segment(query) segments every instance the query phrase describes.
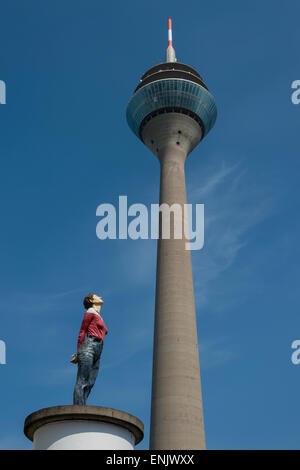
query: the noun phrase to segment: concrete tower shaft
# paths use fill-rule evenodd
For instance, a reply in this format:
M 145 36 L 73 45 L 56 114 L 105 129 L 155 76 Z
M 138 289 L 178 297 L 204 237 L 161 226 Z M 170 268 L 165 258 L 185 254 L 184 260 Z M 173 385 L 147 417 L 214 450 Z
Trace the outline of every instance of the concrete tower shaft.
M 199 361 L 191 259 L 190 252 L 185 249 L 187 241 L 184 236 L 180 239 L 173 237 L 175 217 L 171 221 L 171 239 L 164 239 L 161 232 L 162 226 L 160 219 L 157 257 L 154 339 L 150 443 L 150 449 L 205 449 L 205 442 Z M 167 55 L 167 62 L 151 68 L 142 77 L 127 107 L 127 120 L 131 129 L 158 158 L 160 162 L 160 204 L 179 204 L 184 215 L 184 207 L 186 203 L 185 164 L 186 157 L 198 144 L 214 125 L 217 113 L 214 99 L 196 70 L 178 62 L 169 62 L 168 58 L 175 58 L 175 51 Z M 182 216 L 181 221 L 183 235 L 185 222 Z
M 198 351 L 197 332 L 194 299 L 191 258 L 190 251 L 185 249 L 186 239 L 161 239 L 161 233 L 158 242 L 156 284 L 155 319 L 153 361 L 150 449 L 205 449 L 205 441 Z M 159 155 L 161 167 L 160 172 L 160 204 L 166 203 L 171 207 L 174 203 L 180 204 L 183 213 L 186 196 L 184 165 L 187 153 L 172 144 L 163 148 Z

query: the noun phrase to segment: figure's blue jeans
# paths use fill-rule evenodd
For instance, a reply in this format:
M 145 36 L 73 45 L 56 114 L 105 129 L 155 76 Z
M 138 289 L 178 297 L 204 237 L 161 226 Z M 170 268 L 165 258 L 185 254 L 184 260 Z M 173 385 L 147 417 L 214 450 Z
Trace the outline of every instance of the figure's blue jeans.
M 73 405 L 86 405 L 87 399 L 96 380 L 98 374 L 100 363 L 100 358 L 103 347 L 103 341 L 97 342 L 92 338 L 86 337 L 83 343 L 80 347 L 77 355 L 78 361 L 78 370 L 76 383 L 73 396 Z

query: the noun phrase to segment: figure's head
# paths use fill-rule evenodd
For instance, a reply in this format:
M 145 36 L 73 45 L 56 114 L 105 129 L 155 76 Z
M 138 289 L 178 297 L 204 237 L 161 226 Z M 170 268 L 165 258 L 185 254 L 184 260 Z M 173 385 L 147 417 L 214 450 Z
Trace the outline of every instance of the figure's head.
M 101 296 L 96 296 L 98 295 L 92 293 L 90 294 L 89 294 L 84 298 L 83 303 L 84 307 L 87 309 L 92 307 L 99 312 L 101 307 L 103 303 L 103 300 Z

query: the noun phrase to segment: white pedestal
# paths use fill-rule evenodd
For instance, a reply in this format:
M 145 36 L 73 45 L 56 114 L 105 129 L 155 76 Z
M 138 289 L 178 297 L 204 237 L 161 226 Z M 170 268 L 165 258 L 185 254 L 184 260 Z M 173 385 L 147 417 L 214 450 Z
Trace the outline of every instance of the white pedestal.
M 136 417 L 122 411 L 104 407 L 69 405 L 46 408 L 42 409 L 33 413 L 26 418 L 24 428 L 24 432 L 27 437 L 33 441 L 33 450 L 134 450 L 134 446 L 143 439 L 143 423 Z

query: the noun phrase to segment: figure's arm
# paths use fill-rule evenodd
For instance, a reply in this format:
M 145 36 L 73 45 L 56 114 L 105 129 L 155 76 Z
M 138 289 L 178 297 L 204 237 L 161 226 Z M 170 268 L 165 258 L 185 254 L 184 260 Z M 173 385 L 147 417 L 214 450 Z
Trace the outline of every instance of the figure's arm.
M 77 347 L 77 354 L 80 347 L 83 342 L 89 325 L 93 317 L 93 314 L 89 313 L 86 313 L 84 316 L 79 334 L 78 338 Z
M 102 318 L 102 322 L 104 327 L 104 334 L 105 332 L 104 336 L 108 334 L 108 330 Z
M 108 330 L 102 317 L 101 316 L 100 314 L 100 318 L 102 323 L 104 327 L 104 337 L 108 332 Z

